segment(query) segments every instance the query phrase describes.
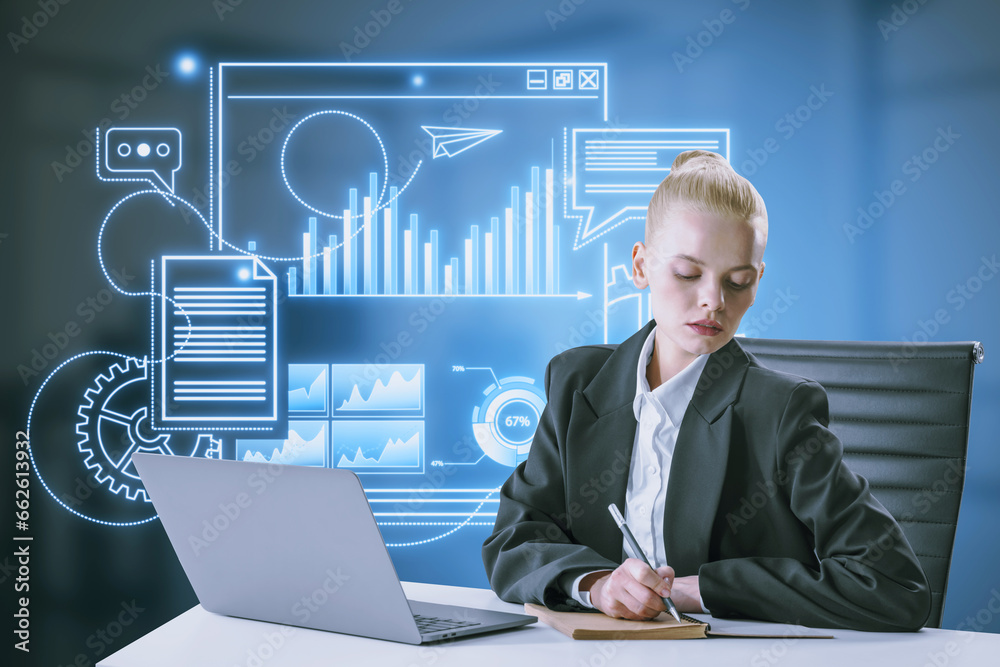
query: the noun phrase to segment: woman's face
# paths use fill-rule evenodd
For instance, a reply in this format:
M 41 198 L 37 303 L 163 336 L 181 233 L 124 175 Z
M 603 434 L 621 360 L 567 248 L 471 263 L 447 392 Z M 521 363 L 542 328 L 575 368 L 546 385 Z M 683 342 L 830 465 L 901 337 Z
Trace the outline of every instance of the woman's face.
M 633 282 L 640 290 L 649 286 L 652 314 L 657 323 L 656 343 L 661 361 L 675 372 L 683 368 L 696 356 L 714 352 L 730 341 L 735 334 L 746 311 L 753 304 L 764 265 L 762 261 L 763 248 L 756 242 L 753 225 L 744 221 L 736 221 L 705 213 L 681 211 L 673 214 L 670 219 L 662 222 L 646 243 L 636 243 L 633 249 Z

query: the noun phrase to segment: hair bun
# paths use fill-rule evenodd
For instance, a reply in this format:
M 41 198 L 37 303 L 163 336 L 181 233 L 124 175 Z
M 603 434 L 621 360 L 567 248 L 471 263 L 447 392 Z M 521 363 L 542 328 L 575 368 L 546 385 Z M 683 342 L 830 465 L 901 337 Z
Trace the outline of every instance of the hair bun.
M 702 150 L 690 150 L 681 153 L 677 156 L 672 164 L 671 173 L 675 173 L 680 170 L 687 170 L 699 167 L 708 167 L 714 164 L 729 167 L 728 162 L 720 155 L 716 153 Z

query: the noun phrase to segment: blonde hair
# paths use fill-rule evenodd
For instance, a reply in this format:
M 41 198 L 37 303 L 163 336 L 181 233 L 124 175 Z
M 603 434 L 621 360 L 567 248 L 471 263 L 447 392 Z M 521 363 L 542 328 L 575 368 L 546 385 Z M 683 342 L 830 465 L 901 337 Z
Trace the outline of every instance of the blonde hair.
M 762 248 L 766 245 L 768 224 L 765 204 L 758 192 L 748 180 L 736 172 L 722 156 L 716 153 L 700 150 L 690 150 L 677 156 L 668 175 L 658 186 L 652 197 L 647 210 L 645 232 L 647 243 L 668 218 L 679 211 L 688 211 L 711 214 L 725 218 L 748 222 L 753 226 L 756 240 Z

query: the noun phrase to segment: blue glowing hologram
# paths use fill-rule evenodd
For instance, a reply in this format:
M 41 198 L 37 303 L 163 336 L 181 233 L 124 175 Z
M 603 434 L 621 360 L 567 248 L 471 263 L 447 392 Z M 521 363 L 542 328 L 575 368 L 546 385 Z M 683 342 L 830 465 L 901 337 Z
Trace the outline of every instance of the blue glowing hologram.
M 282 178 L 288 191 L 299 203 L 315 213 L 331 218 L 343 218 L 340 212 L 332 213 L 313 206 L 299 195 L 296 190 L 291 184 L 286 166 L 286 160 L 290 142 L 300 127 L 314 118 L 333 115 L 349 118 L 360 122 L 374 137 L 378 143 L 384 168 L 383 175 L 388 174 L 388 160 L 383 142 L 377 131 L 366 121 L 355 114 L 339 110 L 324 110 L 312 113 L 296 122 L 289 131 L 283 142 L 280 161 L 280 166 Z M 377 198 L 380 203 L 385 193 L 386 178 L 383 178 L 382 190 Z
M 175 175 L 182 165 L 182 136 L 179 129 L 162 127 L 158 128 L 151 127 L 121 128 L 111 127 L 104 134 L 104 167 L 110 172 L 136 174 L 151 174 L 155 180 L 147 176 L 137 179 L 147 181 L 155 188 L 159 188 L 157 181 L 169 192 L 174 193 Z
M 398 472 L 409 473 L 424 473 L 424 422 L 404 420 L 340 420 L 332 423 L 333 445 L 333 459 L 335 467 L 351 469 L 357 472 L 388 473 Z
M 329 366 L 325 364 L 290 364 L 288 368 L 288 409 L 292 414 L 297 412 L 327 414 L 328 402 Z
M 427 126 L 420 127 L 432 137 L 432 155 L 433 159 L 440 157 L 453 157 L 501 133 L 503 130 Z
M 338 245 L 364 228 L 358 223 L 345 235 L 343 225 L 345 206 L 329 195 L 350 187 L 365 191 L 364 175 L 373 170 L 380 172 L 379 192 L 371 199 L 372 214 L 392 205 L 391 197 L 381 194 L 394 185 L 411 195 L 409 203 L 426 221 L 449 226 L 452 220 L 476 218 L 468 203 L 489 201 L 474 190 L 484 179 L 473 178 L 467 185 L 451 179 L 448 160 L 433 174 L 416 178 L 420 165 L 434 156 L 434 141 L 420 127 L 480 128 L 503 129 L 507 147 L 501 156 L 497 151 L 464 151 L 462 181 L 481 173 L 481 160 L 494 176 L 513 172 L 516 161 L 556 166 L 550 143 L 563 126 L 588 127 L 608 119 L 607 64 L 591 62 L 339 63 L 219 62 L 214 76 L 218 83 L 213 100 L 214 182 L 216 224 L 222 245 L 246 250 L 252 240 L 263 259 L 303 256 L 300 236 L 282 234 L 282 225 L 270 225 L 267 221 L 294 219 L 304 205 L 314 215 L 333 219 L 319 229 L 323 243 L 336 234 Z M 585 89 L 528 89 L 525 82 L 536 75 L 545 82 L 556 68 L 588 82 Z M 245 177 L 235 178 L 224 169 L 231 153 L 253 156 L 242 164 Z M 373 148 L 354 153 L 349 148 L 370 141 Z M 340 127 L 329 133 L 334 113 L 340 120 Z M 348 153 L 336 148 L 343 135 Z M 274 125 L 275 109 L 280 111 L 281 121 Z M 566 228 L 562 240 L 572 240 Z M 253 136 L 257 146 L 246 143 Z
M 548 87 L 547 80 L 548 72 L 544 69 L 528 69 L 526 87 L 527 90 L 546 90 Z
M 243 430 L 248 422 L 275 424 L 279 421 L 277 339 L 277 278 L 258 258 L 242 256 L 213 256 L 164 256 L 161 261 L 160 335 L 158 342 L 164 361 L 158 380 L 159 404 L 157 428 L 176 425 L 211 430 Z
M 648 290 L 640 290 L 634 285 L 630 268 L 623 263 L 609 268 L 608 251 L 608 243 L 603 246 L 604 265 L 603 274 L 603 343 L 623 340 L 646 324 L 652 317 L 650 295 Z
M 599 90 L 600 85 L 599 82 L 600 81 L 599 77 L 600 69 L 588 69 L 582 68 L 578 70 L 578 90 Z
M 150 502 L 137 472 L 131 462 L 132 453 L 139 452 L 221 458 L 221 441 L 208 434 L 176 434 L 158 433 L 151 430 L 148 409 L 150 390 L 148 372 L 150 365 L 147 360 L 129 359 L 114 364 L 95 378 L 93 386 L 87 389 L 77 412 L 80 419 L 76 426 L 78 450 L 84 455 L 87 468 L 93 470 L 97 481 L 108 486 L 112 494 L 121 494 L 130 501 Z
M 322 467 L 327 467 L 328 437 L 329 429 L 327 420 L 290 420 L 289 425 L 289 435 L 287 439 L 236 439 L 236 460 Z
M 485 399 L 481 405 L 474 408 L 472 415 L 472 427 L 475 438 L 485 454 L 498 463 L 513 468 L 527 458 L 538 422 L 546 402 L 544 394 L 535 384 L 532 378 L 513 376 L 501 379 L 484 390 Z
M 378 366 L 371 364 L 335 364 L 333 368 L 333 400 L 334 416 L 378 413 L 384 416 L 422 416 L 424 403 L 424 366 L 420 364 L 389 364 Z
M 569 161 L 571 173 L 567 175 L 568 190 L 572 191 L 572 209 L 580 214 L 565 217 L 580 219 L 573 247 L 577 250 L 627 221 L 644 219 L 649 200 L 658 185 L 669 173 L 674 158 L 684 150 L 701 149 L 719 153 L 729 160 L 729 129 L 707 129 L 621 128 L 607 127 L 603 128 L 573 128 L 571 146 L 564 146 L 564 150 L 572 152 Z
M 454 236 L 447 238 L 436 229 L 426 231 L 417 212 L 405 215 L 396 202 L 386 207 L 383 223 L 370 207 L 377 199 L 377 173 L 369 173 L 369 195 L 363 197 L 362 225 L 355 224 L 353 212 L 359 192 L 353 188 L 344 193 L 352 208 L 345 210 L 345 241 L 335 234 L 320 238 L 316 216 L 309 217 L 302 233 L 303 255 L 301 266 L 291 266 L 286 273 L 289 297 L 434 295 L 451 297 L 524 296 L 586 299 L 592 294 L 582 291 L 560 293 L 560 238 L 555 207 L 554 169 L 531 166 L 525 185 L 509 188 L 509 206 L 493 211 L 499 214 L 472 226 L 461 241 L 462 255 L 441 262 L 441 246 L 456 242 Z M 398 194 L 390 187 L 390 201 L 397 202 Z M 407 228 L 401 228 L 400 219 L 408 219 Z
M 100 525 L 120 527 L 130 527 L 144 524 L 156 519 L 157 515 L 151 511 L 151 507 L 142 506 L 142 511 L 134 511 L 141 506 L 137 503 L 128 504 L 128 508 L 138 517 L 131 520 L 108 520 L 77 509 L 76 498 L 66 493 L 58 494 L 54 484 L 47 481 L 39 461 L 45 456 L 33 434 L 33 423 L 44 392 L 57 375 L 78 361 L 97 355 L 115 357 L 126 363 L 133 361 L 137 363 L 144 362 L 132 356 L 106 350 L 92 350 L 76 354 L 57 365 L 45 378 L 33 396 L 28 412 L 25 432 L 29 441 L 28 450 L 32 466 L 38 481 L 53 500 L 62 508 L 75 516 Z M 92 454 L 92 448 L 84 444 L 84 454 Z M 218 445 L 217 451 L 221 451 L 221 441 L 214 441 L 213 445 Z M 105 478 L 109 485 L 114 483 Z
M 552 86 L 553 90 L 572 90 L 574 87 L 574 74 L 573 70 L 553 69 Z
M 365 488 L 376 521 L 386 540 L 386 547 L 410 547 L 429 543 L 449 536 L 467 526 L 493 527 L 495 523 L 499 498 L 496 494 L 499 488 L 440 489 L 423 483 L 420 488 L 393 488 L 389 489 Z M 436 533 L 428 537 L 403 541 L 395 541 L 387 535 L 425 535 L 429 532 Z

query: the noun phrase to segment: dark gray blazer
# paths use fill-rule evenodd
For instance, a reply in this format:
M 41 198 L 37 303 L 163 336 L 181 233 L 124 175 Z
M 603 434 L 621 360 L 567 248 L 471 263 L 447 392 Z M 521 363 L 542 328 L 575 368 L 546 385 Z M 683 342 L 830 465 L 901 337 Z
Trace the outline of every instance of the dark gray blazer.
M 815 626 L 885 631 L 913 630 L 922 626 L 930 611 L 930 591 L 917 558 L 893 518 L 870 493 L 867 482 L 843 465 L 841 443 L 827 428 L 829 420 L 826 392 L 815 382 L 764 368 L 734 340 L 710 356 L 681 424 L 669 475 L 664 526 L 667 560 L 679 576 L 698 575 L 703 602 L 714 616 L 738 616 Z M 587 346 L 566 351 L 549 362 L 545 380 L 548 402 L 539 423 L 528 459 L 517 467 L 502 489 L 495 530 L 483 545 L 483 558 L 492 588 L 505 601 L 539 603 L 558 610 L 580 609 L 559 583 L 589 571 L 615 568 L 623 561 L 622 538 L 606 508 L 612 502 L 623 508 L 637 422 L 633 412 L 638 357 L 652 322 L 619 346 Z

